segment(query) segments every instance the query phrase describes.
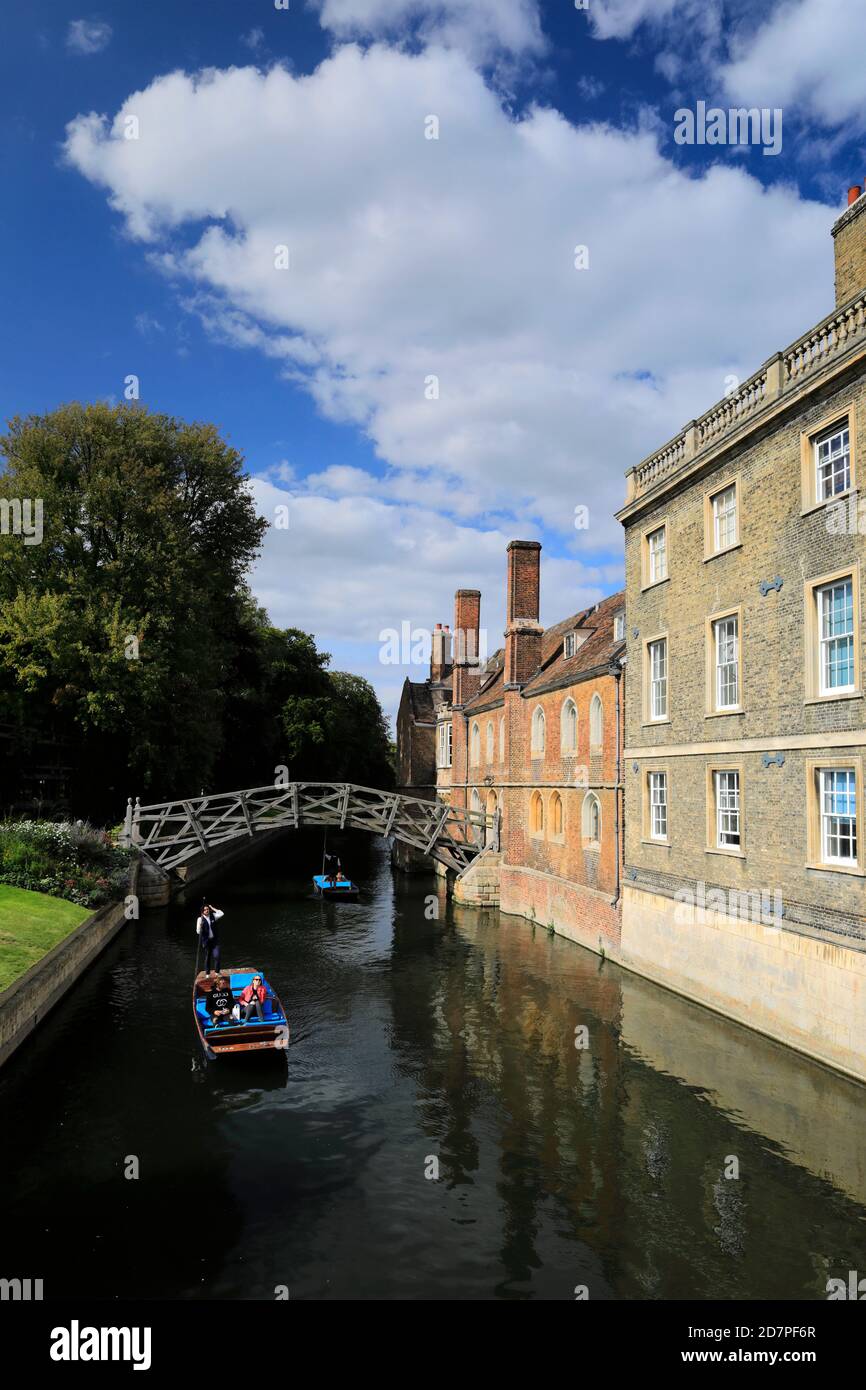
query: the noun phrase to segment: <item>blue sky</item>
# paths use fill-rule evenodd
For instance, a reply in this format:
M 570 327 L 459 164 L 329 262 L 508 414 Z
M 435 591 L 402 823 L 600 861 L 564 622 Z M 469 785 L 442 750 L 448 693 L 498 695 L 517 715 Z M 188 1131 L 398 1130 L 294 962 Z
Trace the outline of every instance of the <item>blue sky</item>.
M 490 649 L 502 642 L 505 543 L 515 535 L 544 541 L 542 617 L 552 622 L 620 585 L 621 537 L 611 513 L 622 502 L 624 470 L 662 442 L 832 307 L 831 225 L 849 185 L 865 178 L 863 62 L 866 9 L 858 0 L 796 0 L 760 5 L 709 0 L 590 0 L 587 12 L 564 0 L 291 0 L 288 12 L 262 0 L 105 3 L 93 10 L 52 0 L 5 11 L 0 25 L 3 295 L 6 329 L 0 401 L 3 416 L 49 409 L 67 399 L 119 398 L 131 372 L 151 408 L 216 422 L 245 457 L 263 514 L 288 504 L 290 528 L 269 532 L 253 584 L 275 621 L 311 629 L 339 666 L 370 676 L 391 711 L 409 667 L 381 665 L 381 632 L 407 622 L 416 631 L 450 619 L 454 588 L 480 586 Z M 776 157 L 753 146 L 677 146 L 673 113 L 698 103 L 780 108 L 785 138 Z M 575 506 L 589 507 L 590 526 L 575 530 Z M 137 141 L 122 138 L 128 116 L 140 122 Z M 289 247 L 289 270 L 274 265 L 277 245 Z M 575 268 L 575 246 L 587 247 L 588 266 Z M 439 121 L 438 140 L 425 138 L 430 115 Z

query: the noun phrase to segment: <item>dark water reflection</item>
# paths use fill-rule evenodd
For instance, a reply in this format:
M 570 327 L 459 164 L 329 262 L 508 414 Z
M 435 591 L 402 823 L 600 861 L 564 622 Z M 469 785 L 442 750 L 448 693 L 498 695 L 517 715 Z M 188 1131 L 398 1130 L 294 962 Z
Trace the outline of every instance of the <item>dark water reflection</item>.
M 0 1077 L 3 1276 L 43 1277 L 47 1296 L 269 1299 L 284 1284 L 294 1298 L 573 1298 L 576 1285 L 587 1285 L 592 1298 L 821 1298 L 828 1278 L 866 1270 L 866 1161 L 862 1139 L 866 1090 L 520 921 L 448 906 L 433 880 L 393 879 L 380 843 L 359 838 L 344 857 L 367 890 L 361 902 L 334 908 L 310 899 L 292 840 L 213 893 L 226 910 L 224 961 L 265 967 L 277 983 L 293 1029 L 288 1059 L 200 1067 L 187 1000 L 194 955 L 193 913 L 179 906 L 129 927 Z M 131 1154 L 141 1163 L 137 1182 L 122 1175 Z M 439 920 L 424 916 L 429 894 L 439 898 Z M 588 1048 L 575 1048 L 575 1028 L 587 1028 Z M 439 1181 L 424 1177 L 432 1158 L 439 1160 Z M 737 1181 L 724 1177 L 732 1157 L 740 1164 Z

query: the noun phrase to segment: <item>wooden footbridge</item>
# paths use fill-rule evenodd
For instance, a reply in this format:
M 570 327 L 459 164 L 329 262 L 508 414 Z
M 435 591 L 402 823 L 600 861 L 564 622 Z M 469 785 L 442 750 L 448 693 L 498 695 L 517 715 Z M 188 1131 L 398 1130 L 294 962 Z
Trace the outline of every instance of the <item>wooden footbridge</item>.
M 361 830 L 396 839 L 428 855 L 458 873 L 467 867 L 485 845 L 498 849 L 499 815 L 451 807 L 445 803 L 345 783 L 294 783 L 202 796 L 145 806 L 129 801 L 121 841 L 144 851 L 165 873 L 230 841 L 280 829 L 325 826 Z

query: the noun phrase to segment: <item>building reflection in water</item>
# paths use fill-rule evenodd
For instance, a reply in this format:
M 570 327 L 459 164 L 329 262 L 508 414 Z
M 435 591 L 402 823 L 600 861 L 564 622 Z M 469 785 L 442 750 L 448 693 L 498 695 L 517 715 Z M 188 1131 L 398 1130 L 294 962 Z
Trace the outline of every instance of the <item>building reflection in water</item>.
M 767 1040 L 518 919 L 460 908 L 441 897 L 437 967 L 418 972 L 418 995 L 395 997 L 394 1045 L 416 1075 L 431 1151 L 441 1154 L 443 1182 L 471 1188 L 496 1164 L 502 1276 L 496 1293 L 507 1296 L 564 1296 L 566 1282 L 588 1284 L 590 1298 L 824 1297 L 823 1268 L 866 1266 L 864 1151 L 858 1142 L 866 1098 L 862 1088 Z M 418 940 L 408 923 L 395 936 L 395 953 L 418 951 Z M 575 1046 L 575 1029 L 586 1028 L 586 1047 Z M 550 1249 L 558 1250 L 559 1267 L 551 1269 Z M 729 1177 L 731 1156 L 737 1159 L 738 1176 Z

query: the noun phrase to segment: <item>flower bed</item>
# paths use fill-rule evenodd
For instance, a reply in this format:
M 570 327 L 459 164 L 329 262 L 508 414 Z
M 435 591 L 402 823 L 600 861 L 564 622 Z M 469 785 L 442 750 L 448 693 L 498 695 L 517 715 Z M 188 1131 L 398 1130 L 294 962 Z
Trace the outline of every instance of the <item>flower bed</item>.
M 0 883 L 65 899 L 91 909 L 124 896 L 131 851 L 116 847 L 108 833 L 80 822 L 18 821 L 0 821 Z

